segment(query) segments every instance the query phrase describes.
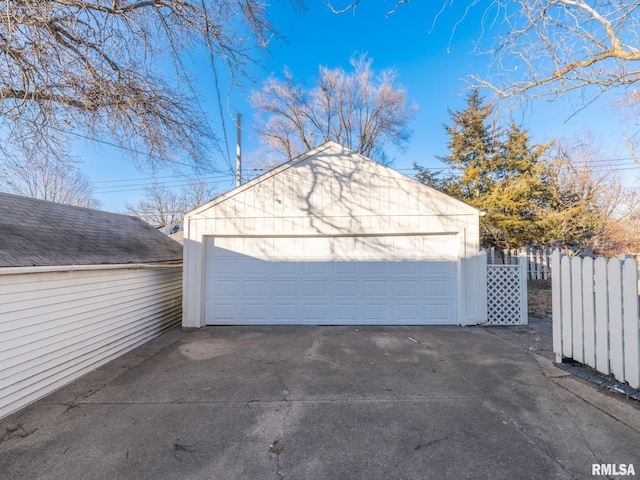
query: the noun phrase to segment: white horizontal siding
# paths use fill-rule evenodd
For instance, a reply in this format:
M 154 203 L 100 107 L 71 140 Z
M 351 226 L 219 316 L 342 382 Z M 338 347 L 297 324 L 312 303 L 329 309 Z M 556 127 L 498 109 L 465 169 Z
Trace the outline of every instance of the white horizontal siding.
M 0 418 L 34 401 L 118 356 L 152 339 L 166 329 L 178 324 L 181 318 L 182 268 L 121 268 L 109 270 L 54 272 L 0 276 Z

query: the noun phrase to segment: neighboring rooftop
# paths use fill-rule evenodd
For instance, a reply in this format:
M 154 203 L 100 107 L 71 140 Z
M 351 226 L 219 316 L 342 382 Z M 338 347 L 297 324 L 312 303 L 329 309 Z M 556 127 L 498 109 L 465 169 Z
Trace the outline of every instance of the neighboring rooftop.
M 126 215 L 72 206 L 4 193 L 0 193 L 0 267 L 116 264 L 182 261 L 182 246 L 140 219 Z

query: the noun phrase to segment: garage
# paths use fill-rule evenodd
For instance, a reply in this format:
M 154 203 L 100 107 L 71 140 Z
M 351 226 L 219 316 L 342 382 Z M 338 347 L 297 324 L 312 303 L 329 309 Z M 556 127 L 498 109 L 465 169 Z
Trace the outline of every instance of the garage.
M 330 141 L 296 160 L 287 163 L 221 196 L 188 214 L 185 221 L 185 266 L 183 292 L 183 326 L 279 324 L 343 325 L 404 324 L 463 325 L 480 323 L 487 311 L 481 307 L 486 300 L 483 264 L 478 245 L 478 211 L 393 170 Z

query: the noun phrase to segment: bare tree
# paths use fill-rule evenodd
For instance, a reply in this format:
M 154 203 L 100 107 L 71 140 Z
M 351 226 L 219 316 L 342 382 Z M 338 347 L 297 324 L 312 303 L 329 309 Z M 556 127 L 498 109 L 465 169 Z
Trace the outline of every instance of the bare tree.
M 191 180 L 188 185 L 182 187 L 180 192 L 156 182 L 146 188 L 144 198 L 135 205 L 126 205 L 126 213 L 141 218 L 148 223 L 158 226 L 167 226 L 181 223 L 185 214 L 189 211 L 211 200 L 215 195 L 215 187 L 209 186 L 201 180 Z
M 637 213 L 640 202 L 635 189 L 625 184 L 611 163 L 601 162 L 602 156 L 591 134 L 587 132 L 579 139 L 573 142 L 561 141 L 554 145 L 547 167 L 548 173 L 545 179 L 548 194 L 547 201 L 547 210 L 544 216 L 548 241 L 560 241 L 565 247 L 572 246 L 580 248 L 592 247 L 605 254 L 611 253 L 622 247 L 637 250 L 640 245 L 638 238 L 640 231 L 640 219 Z
M 586 95 L 590 93 L 596 95 L 605 90 L 633 85 L 640 80 L 640 10 L 640 2 L 623 1 L 599 2 L 580 0 L 495 0 L 482 18 L 486 21 L 490 16 L 499 20 L 494 43 L 489 51 L 494 57 L 488 79 L 474 78 L 480 85 L 490 88 L 503 97 L 522 95 L 530 98 L 538 96 L 555 97 L 577 89 Z M 584 91 L 588 87 L 596 87 L 591 91 Z
M 634 87 L 640 79 L 640 2 L 623 0 L 607 1 L 565 0 L 492 0 L 488 2 L 472 0 L 464 11 L 463 15 L 452 28 L 453 34 L 461 23 L 476 13 L 482 24 L 482 36 L 476 44 L 476 52 L 492 55 L 487 77 L 471 76 L 473 84 L 493 90 L 502 97 L 520 97 L 526 99 L 541 97 L 552 98 L 579 89 L 581 101 L 587 102 L 608 89 Z M 356 9 L 361 1 L 355 0 L 337 7 L 326 1 L 335 14 Z M 388 0 L 389 16 L 408 0 Z M 640 96 L 634 88 L 629 88 L 627 99 L 638 105 Z M 433 22 L 454 3 L 446 0 Z
M 215 185 L 208 185 L 203 180 L 194 179 L 189 182 L 188 185 L 182 187 L 181 192 L 181 198 L 184 209 L 184 214 L 212 200 L 216 196 L 218 195 Z
M 348 73 L 341 68 L 320 67 L 316 85 L 310 89 L 295 83 L 292 73 L 285 69 L 284 81 L 273 77 L 264 84 L 261 90 L 253 92 L 251 103 L 258 113 L 257 129 L 260 141 L 271 151 L 278 152 L 288 160 L 309 150 L 328 140 L 332 140 L 376 160 L 385 163 L 390 161 L 387 150 L 390 145 L 402 149 L 410 138 L 409 122 L 413 117 L 415 108 L 408 105 L 405 91 L 396 84 L 396 74 L 394 70 L 384 70 L 375 75 L 371 67 L 372 61 L 363 55 L 351 58 L 352 71 Z
M 27 154 L 17 161 L 7 161 L 0 172 L 0 179 L 2 183 L 0 189 L 6 189 L 9 193 L 61 203 L 89 208 L 98 208 L 101 204 L 93 195 L 89 180 L 78 167 L 70 163 L 52 159 L 33 156 Z
M 344 3 L 337 7 L 329 0 L 324 0 L 324 1 L 332 12 L 338 14 L 344 13 L 350 11 L 355 11 L 360 4 L 360 0 L 354 0 L 349 3 Z M 409 0 L 395 0 L 387 4 L 392 8 L 386 13 L 387 17 L 395 13 L 399 7 L 403 4 L 411 2 Z
M 244 74 L 256 48 L 266 46 L 273 32 L 266 18 L 266 5 L 259 0 L 217 0 L 209 2 L 192 0 L 97 0 L 61 0 L 39 1 L 5 0 L 0 17 L 0 127 L 5 137 L 0 147 L 6 153 L 15 147 L 39 145 L 43 151 L 56 156 L 65 156 L 70 132 L 90 139 L 98 138 L 118 145 L 134 156 L 142 152 L 147 163 L 169 163 L 184 155 L 196 164 L 202 162 L 207 149 L 216 138 L 206 122 L 182 58 L 196 46 L 205 46 L 210 52 L 211 60 L 226 66 L 235 78 Z M 165 67 L 171 61 L 175 66 L 177 80 L 170 80 Z

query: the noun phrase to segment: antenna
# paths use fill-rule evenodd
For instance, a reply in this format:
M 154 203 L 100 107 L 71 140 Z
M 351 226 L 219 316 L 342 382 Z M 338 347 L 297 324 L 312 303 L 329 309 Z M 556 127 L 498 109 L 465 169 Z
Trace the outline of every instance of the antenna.
M 240 113 L 237 113 L 237 134 L 236 157 L 236 172 L 235 176 L 236 182 L 236 187 L 239 187 L 242 183 L 242 177 L 241 154 L 241 136 L 242 138 L 241 131 L 242 131 L 241 118 L 242 117 Z

